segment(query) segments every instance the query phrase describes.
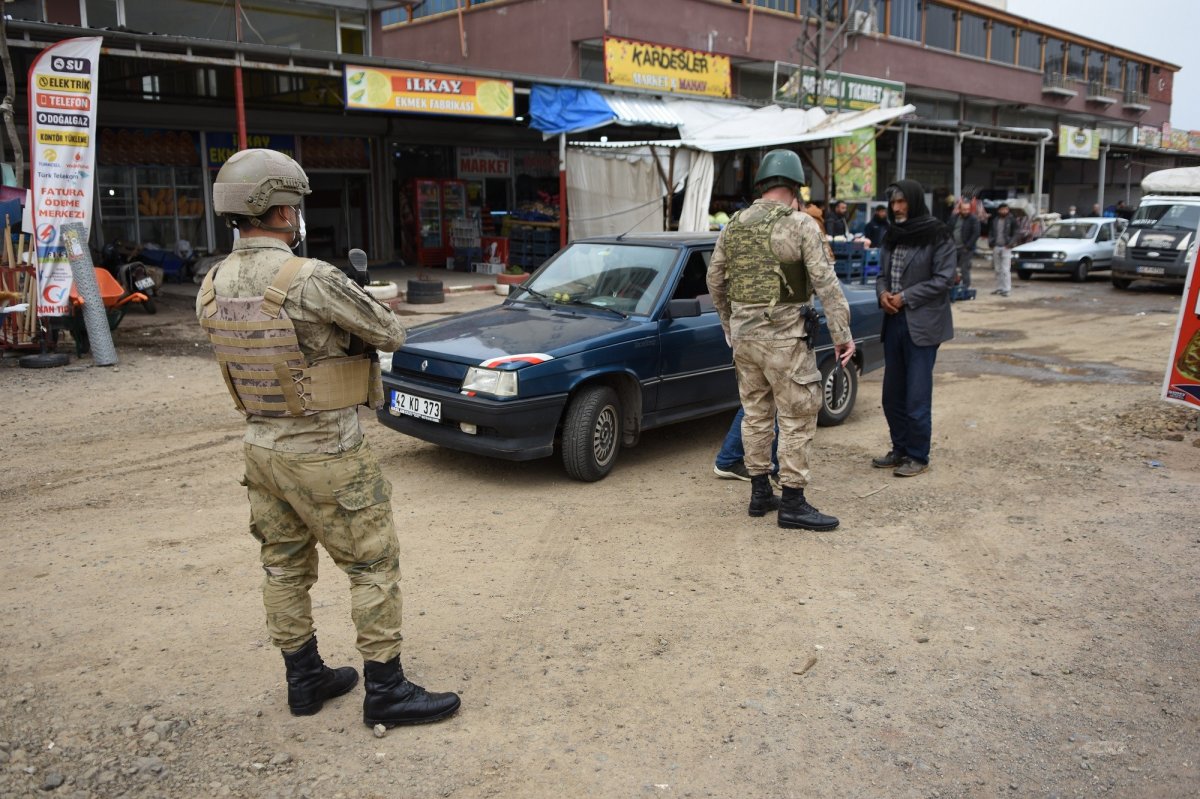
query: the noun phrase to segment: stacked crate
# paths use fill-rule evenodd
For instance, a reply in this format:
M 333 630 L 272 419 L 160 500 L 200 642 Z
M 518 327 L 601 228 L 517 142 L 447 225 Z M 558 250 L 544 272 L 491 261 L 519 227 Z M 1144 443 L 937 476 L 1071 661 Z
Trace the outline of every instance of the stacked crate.
M 531 272 L 552 256 L 559 249 L 559 231 L 557 226 L 525 224 L 514 222 L 509 230 L 509 263 L 521 265 L 526 271 Z

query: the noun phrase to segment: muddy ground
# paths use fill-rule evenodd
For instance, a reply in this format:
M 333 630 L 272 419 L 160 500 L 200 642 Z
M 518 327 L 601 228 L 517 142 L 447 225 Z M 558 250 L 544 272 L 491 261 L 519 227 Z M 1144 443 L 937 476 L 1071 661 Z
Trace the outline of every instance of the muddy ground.
M 240 423 L 190 316 L 190 287 L 171 286 L 158 316 L 129 316 L 116 331 L 120 367 L 24 370 L 5 358 L 0 373 L 4 409 L 0 599 L 0 795 L 316 797 L 1179 797 L 1200 795 L 1200 524 L 1200 442 L 1195 413 L 1157 400 L 1180 296 L 1152 286 L 1116 293 L 1102 277 L 1081 286 L 1048 278 L 1019 283 L 1008 301 L 987 295 L 992 278 L 977 268 L 981 298 L 955 306 L 958 337 L 940 350 L 935 393 L 933 470 L 908 481 L 869 466 L 887 444 L 878 372 L 864 378 L 856 411 L 842 427 L 819 430 L 810 499 L 843 520 L 834 534 L 787 532 L 745 514 L 748 484 L 715 479 L 711 463 L 730 414 L 649 433 L 597 485 L 571 482 L 555 459 L 516 464 L 483 460 L 402 437 L 364 415 L 365 428 L 392 481 L 404 572 L 407 672 L 418 683 L 463 694 L 463 710 L 449 722 L 374 735 L 361 722 L 361 687 L 307 719 L 287 714 L 282 662 L 266 638 L 241 473 Z M 334 664 L 357 663 L 345 579 L 324 555 L 314 600 L 322 652 Z M 497 300 L 478 293 L 455 296 L 437 310 L 448 313 Z

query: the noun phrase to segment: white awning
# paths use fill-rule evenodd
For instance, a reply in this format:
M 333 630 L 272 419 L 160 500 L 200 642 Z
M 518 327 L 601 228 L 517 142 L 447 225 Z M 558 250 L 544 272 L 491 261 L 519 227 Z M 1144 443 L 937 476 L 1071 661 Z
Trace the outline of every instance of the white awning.
M 601 92 L 601 95 L 616 116 L 616 123 L 630 126 L 643 125 L 671 128 L 676 128 L 683 124 L 682 119 L 672 110 L 671 106 L 659 99 Z

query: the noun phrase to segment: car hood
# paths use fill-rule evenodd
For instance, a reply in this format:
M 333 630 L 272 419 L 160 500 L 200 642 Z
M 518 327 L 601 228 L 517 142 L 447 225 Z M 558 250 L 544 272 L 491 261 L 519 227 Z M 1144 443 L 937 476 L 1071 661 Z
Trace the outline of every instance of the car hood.
M 585 343 L 593 344 L 598 337 L 613 335 L 612 343 L 644 335 L 646 319 L 622 319 L 613 314 L 583 310 L 577 311 L 560 305 L 550 310 L 528 303 L 507 304 L 464 314 L 411 329 L 403 351 L 474 365 L 489 360 L 518 354 L 543 353 L 558 358 L 580 350 Z
M 1069 254 L 1093 251 L 1097 246 L 1096 242 L 1089 239 L 1042 238 L 1015 247 L 1012 251 L 1017 253 L 1034 252 L 1061 251 Z

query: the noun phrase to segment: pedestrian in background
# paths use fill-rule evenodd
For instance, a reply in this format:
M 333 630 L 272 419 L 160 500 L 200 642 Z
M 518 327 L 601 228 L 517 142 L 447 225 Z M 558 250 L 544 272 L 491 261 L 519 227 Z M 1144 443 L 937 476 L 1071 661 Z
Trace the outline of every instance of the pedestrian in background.
M 879 205 L 874 210 L 873 215 L 864 228 L 864 237 L 868 242 L 867 246 L 877 248 L 881 246 L 889 226 L 887 211 L 887 205 Z
M 998 286 L 991 294 L 1008 297 L 1011 290 L 1011 249 L 1019 243 L 1019 231 L 1016 219 L 1012 216 L 1008 205 L 1002 202 L 991 222 L 988 242 L 992 252 L 992 260 Z
M 885 315 L 881 336 L 885 361 L 882 401 L 892 446 L 886 455 L 871 460 L 876 468 L 891 468 L 897 477 L 914 477 L 928 469 L 931 445 L 933 369 L 940 344 L 954 337 L 950 298 L 957 260 L 953 239 L 945 226 L 931 215 L 925 205 L 923 187 L 915 180 L 902 180 L 888 188 L 890 228 L 881 251 L 881 271 L 876 281 L 876 293 Z
M 835 200 L 830 206 L 830 212 L 825 220 L 825 230 L 827 236 L 834 237 L 844 237 L 848 236 L 847 203 L 840 200 Z
M 973 212 L 969 202 L 961 201 L 958 207 L 958 212 L 951 218 L 950 229 L 956 250 L 959 281 L 964 288 L 969 288 L 971 284 L 971 267 L 981 233 L 980 222 Z

